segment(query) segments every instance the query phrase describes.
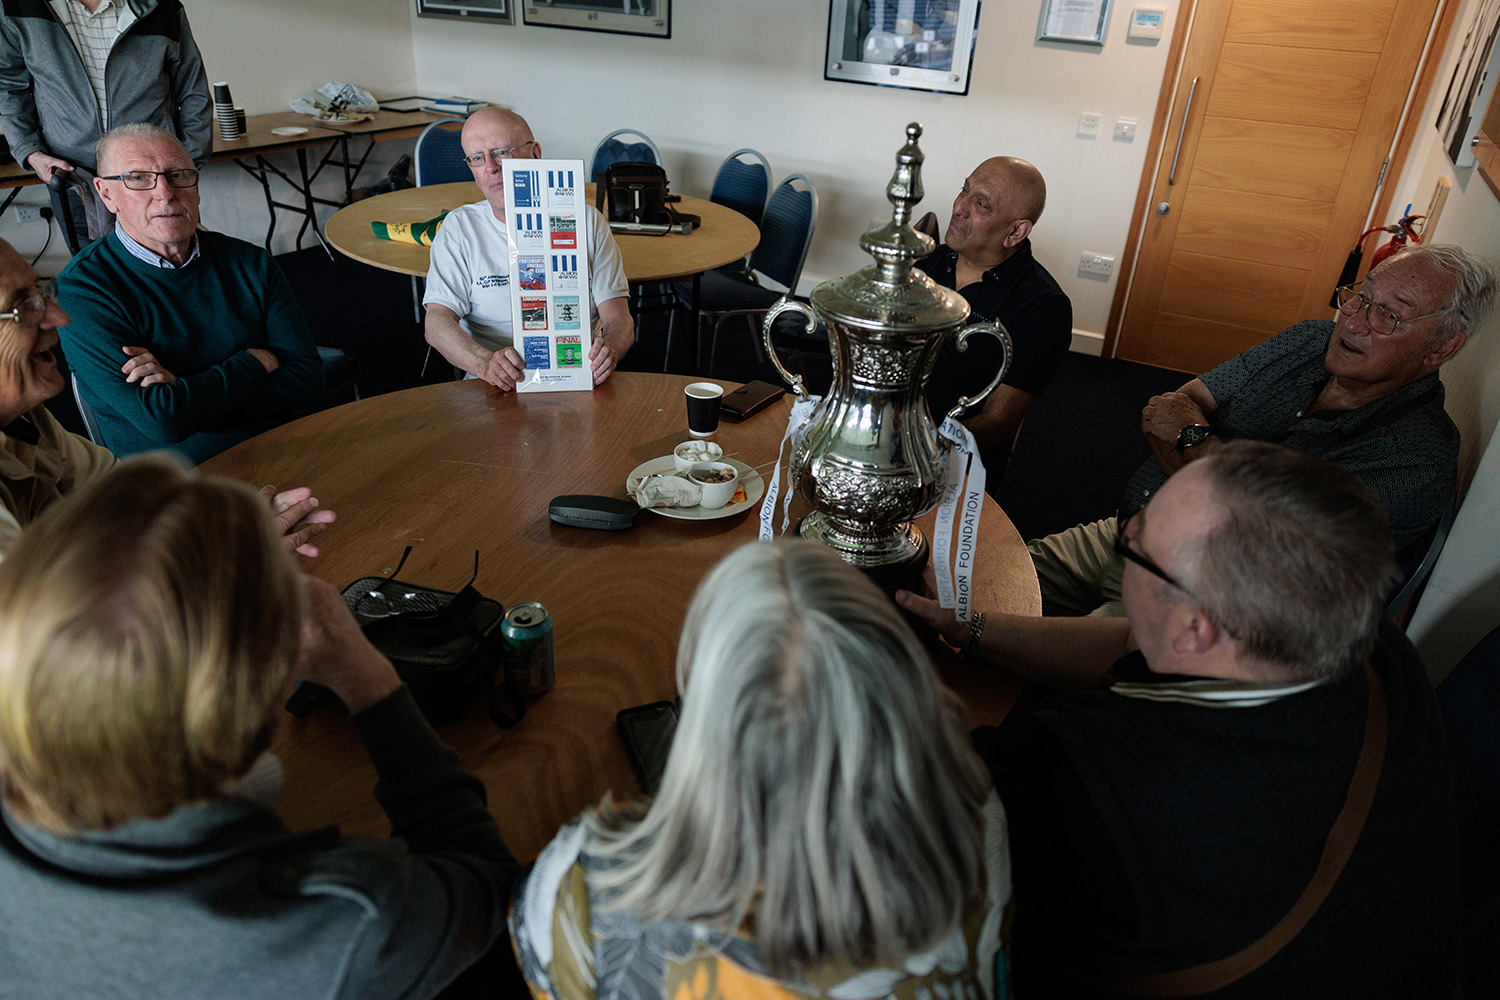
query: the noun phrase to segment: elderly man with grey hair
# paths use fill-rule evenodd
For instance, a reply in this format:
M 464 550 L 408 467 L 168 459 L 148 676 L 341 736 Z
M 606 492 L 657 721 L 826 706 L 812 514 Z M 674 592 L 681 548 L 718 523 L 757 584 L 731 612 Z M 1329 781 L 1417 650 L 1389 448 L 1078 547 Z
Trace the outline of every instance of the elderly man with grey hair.
M 1385 590 L 1394 568 L 1392 538 L 1380 502 L 1349 471 L 1301 452 L 1264 442 L 1234 441 L 1187 465 L 1117 530 L 1113 547 L 1124 559 L 1123 598 L 1127 619 L 993 616 L 972 650 L 1058 693 L 1001 728 L 975 733 L 1011 822 L 1017 910 L 1013 941 L 1016 995 L 1104 998 L 1129 996 L 1360 997 L 1455 996 L 1459 895 L 1454 808 L 1438 709 L 1424 668 L 1405 636 L 1381 614 Z M 971 641 L 972 628 L 924 597 L 901 591 L 897 599 L 958 643 Z
M 97 419 L 105 444 L 117 455 L 169 447 L 197 463 L 323 402 L 324 368 L 300 308 L 276 262 L 261 247 L 199 228 L 198 170 L 177 138 L 151 125 L 128 125 L 111 131 L 99 142 L 97 193 L 118 220 L 113 232 L 80 251 L 56 279 L 58 298 L 73 320 L 60 330 L 64 352 Z
M 1155 454 L 1129 480 L 1118 508 L 1123 517 L 1142 507 L 1174 472 L 1235 438 L 1279 442 L 1337 463 L 1354 472 L 1384 505 L 1404 568 L 1417 562 L 1428 535 L 1455 494 L 1459 434 L 1444 410 L 1444 389 L 1437 373 L 1487 321 L 1496 295 L 1496 275 L 1489 264 L 1452 245 L 1417 245 L 1397 253 L 1372 270 L 1360 286 L 1338 289 L 1338 320 L 1307 320 L 1227 361 L 1176 391 L 1150 398 L 1142 413 L 1142 429 Z M 1032 541 L 1029 546 L 1042 588 L 1045 614 L 1120 614 L 1121 557 L 1113 551 L 1114 517 Z

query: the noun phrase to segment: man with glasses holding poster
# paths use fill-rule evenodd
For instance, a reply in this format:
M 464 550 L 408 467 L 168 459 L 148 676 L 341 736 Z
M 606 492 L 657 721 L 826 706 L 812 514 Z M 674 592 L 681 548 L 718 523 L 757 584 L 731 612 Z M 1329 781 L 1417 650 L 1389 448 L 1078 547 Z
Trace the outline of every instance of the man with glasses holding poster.
M 1235 439 L 1269 440 L 1333 461 L 1354 472 L 1384 505 L 1398 549 L 1419 548 L 1454 496 L 1459 435 L 1444 409 L 1444 389 L 1437 372 L 1487 320 L 1496 292 L 1495 272 L 1487 263 L 1452 245 L 1411 245 L 1374 268 L 1359 286 L 1338 289 L 1338 320 L 1307 320 L 1227 361 L 1174 392 L 1152 397 L 1142 412 L 1142 429 L 1155 454 L 1131 477 L 1119 506 L 1123 517 L 1142 507 L 1177 469 Z M 1029 542 L 1041 585 L 1046 615 L 1119 614 L 1122 559 L 1114 549 L 1114 517 Z
M 99 143 L 97 194 L 118 220 L 114 232 L 81 251 L 56 279 L 57 294 L 72 323 L 60 329 L 63 349 L 110 450 L 119 455 L 170 447 L 197 463 L 323 402 L 324 370 L 301 310 L 277 264 L 263 248 L 199 228 L 198 172 L 179 141 L 151 125 L 127 125 L 109 132 Z
M 524 376 L 525 362 L 515 348 L 510 280 L 525 281 L 524 275 L 511 276 L 511 247 L 506 222 L 503 159 L 541 159 L 541 148 L 523 117 L 502 109 L 483 109 L 469 117 L 461 132 L 462 151 L 485 200 L 449 211 L 433 243 L 424 301 L 426 341 L 453 366 L 509 392 Z M 604 381 L 634 343 L 634 323 L 629 311 L 628 288 L 619 249 L 604 217 L 590 206 L 580 218 L 576 252 L 587 254 L 592 345 L 588 359 L 595 385 Z

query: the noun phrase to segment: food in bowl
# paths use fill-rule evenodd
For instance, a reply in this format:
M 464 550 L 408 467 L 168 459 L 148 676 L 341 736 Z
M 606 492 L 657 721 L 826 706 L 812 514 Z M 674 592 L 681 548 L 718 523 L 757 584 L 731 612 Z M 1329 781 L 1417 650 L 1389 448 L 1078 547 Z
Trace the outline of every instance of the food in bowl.
M 691 466 L 687 477 L 702 487 L 702 498 L 699 506 L 706 509 L 716 509 L 724 506 L 731 500 L 738 488 L 739 470 L 729 464 L 717 462 L 702 462 Z
M 723 454 L 721 446 L 713 442 L 693 440 L 679 444 L 674 450 L 674 464 L 678 472 L 686 472 L 694 465 L 699 463 L 717 461 Z

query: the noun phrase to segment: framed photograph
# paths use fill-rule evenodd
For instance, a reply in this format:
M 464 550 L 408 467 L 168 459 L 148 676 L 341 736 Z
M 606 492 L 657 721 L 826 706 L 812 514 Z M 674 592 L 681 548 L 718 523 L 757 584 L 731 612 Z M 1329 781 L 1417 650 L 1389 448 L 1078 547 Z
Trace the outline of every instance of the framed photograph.
M 824 79 L 963 95 L 967 94 L 974 53 L 980 0 L 925 0 L 920 5 L 909 0 L 830 0 L 829 28 Z
M 1111 8 L 1112 0 L 1043 0 L 1037 36 L 1038 41 L 1050 41 L 1103 46 Z
M 525 24 L 666 38 L 671 38 L 671 0 L 517 0 L 521 5 Z
M 513 0 L 420 0 L 416 0 L 417 14 L 421 17 L 425 17 L 480 21 L 499 24 L 514 24 Z

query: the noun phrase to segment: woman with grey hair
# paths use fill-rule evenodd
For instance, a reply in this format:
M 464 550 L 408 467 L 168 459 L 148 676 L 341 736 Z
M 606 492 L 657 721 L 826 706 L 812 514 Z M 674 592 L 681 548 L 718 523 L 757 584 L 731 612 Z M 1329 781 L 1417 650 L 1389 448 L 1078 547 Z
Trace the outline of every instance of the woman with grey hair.
M 1000 930 L 1011 889 L 1004 814 L 967 739 L 955 697 L 938 681 L 925 652 L 895 607 L 868 579 L 819 544 L 800 542 L 746 545 L 721 562 L 701 585 L 688 612 L 676 662 L 683 712 L 658 796 L 649 805 L 603 806 L 561 830 L 519 888 L 511 910 L 512 941 L 533 994 L 561 999 L 588 996 L 643 1000 L 689 992 L 693 997 L 1003 996 L 1005 975 Z

